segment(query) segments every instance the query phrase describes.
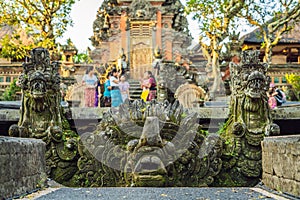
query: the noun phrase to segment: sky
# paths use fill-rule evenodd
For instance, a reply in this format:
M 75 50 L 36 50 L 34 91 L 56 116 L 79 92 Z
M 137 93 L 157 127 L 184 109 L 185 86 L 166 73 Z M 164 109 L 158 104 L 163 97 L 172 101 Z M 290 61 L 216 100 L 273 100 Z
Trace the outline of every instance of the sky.
M 89 39 L 93 34 L 93 28 L 92 28 L 94 20 L 96 19 L 96 13 L 102 2 L 102 0 L 81 0 L 79 1 L 78 1 L 73 5 L 71 13 L 71 17 L 73 21 L 73 25 L 72 27 L 68 27 L 67 31 L 64 33 L 63 37 L 58 40 L 60 43 L 65 44 L 67 39 L 70 38 L 73 42 L 79 51 L 79 52 L 83 52 L 87 49 L 88 45 L 92 50 L 93 48 Z
M 96 18 L 96 14 L 98 9 L 103 1 L 104 0 L 81 0 L 76 2 L 73 6 L 71 13 L 72 18 L 74 23 L 72 27 L 68 27 L 67 31 L 64 33 L 63 37 L 58 40 L 60 43 L 65 44 L 67 39 L 70 38 L 73 42 L 79 51 L 81 53 L 86 51 L 87 47 L 94 48 L 91 44 L 89 39 L 93 34 L 93 23 Z M 194 21 L 188 18 L 190 31 L 196 42 L 197 42 L 199 33 L 197 22 Z

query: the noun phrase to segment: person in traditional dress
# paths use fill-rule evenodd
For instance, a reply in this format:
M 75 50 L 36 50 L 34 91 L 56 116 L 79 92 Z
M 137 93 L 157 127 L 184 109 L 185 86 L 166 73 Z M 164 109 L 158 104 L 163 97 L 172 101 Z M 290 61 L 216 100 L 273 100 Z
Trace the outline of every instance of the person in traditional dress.
M 154 77 L 151 71 L 147 71 L 144 73 L 144 77 L 142 81 L 141 82 L 141 86 L 143 89 L 143 91 L 148 90 L 149 90 L 149 93 L 147 97 L 147 101 L 151 101 L 151 100 L 155 99 L 156 95 L 156 82 Z
M 129 90 L 130 86 L 128 82 L 127 83 L 126 78 L 123 74 L 120 78 L 120 80 L 119 87 L 121 92 L 123 103 L 126 99 L 130 99 Z
M 268 91 L 267 90 L 268 102 L 270 108 L 273 109 L 277 108 L 277 102 L 274 96 L 273 95 L 275 91 L 273 87 L 270 87 Z
M 106 107 L 110 107 L 111 105 L 111 90 L 110 81 L 111 73 L 108 73 L 106 78 L 107 78 L 104 84 L 104 94 L 103 92 L 104 98 L 104 106 Z
M 93 107 L 95 102 L 95 88 L 97 84 L 97 80 L 98 80 L 94 73 L 94 70 L 92 66 L 90 66 L 86 71 L 82 79 L 82 84 L 86 86 L 84 90 L 84 95 L 85 107 Z
M 100 107 L 100 99 L 102 95 L 101 92 L 101 86 L 100 79 L 98 79 L 95 90 L 95 101 L 94 106 L 96 107 Z
M 117 69 L 113 69 L 111 73 L 112 76 L 110 78 L 111 94 L 112 107 L 117 107 L 121 104 L 123 103 L 121 94 L 119 86 L 119 81 L 120 83 L 119 76 L 119 71 L 118 73 Z

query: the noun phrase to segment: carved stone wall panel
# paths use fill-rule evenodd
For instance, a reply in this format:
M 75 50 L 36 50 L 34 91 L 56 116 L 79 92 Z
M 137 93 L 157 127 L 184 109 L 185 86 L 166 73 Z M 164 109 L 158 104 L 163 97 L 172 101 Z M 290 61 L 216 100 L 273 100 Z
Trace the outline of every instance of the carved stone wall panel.
M 131 69 L 131 78 L 137 79 L 137 80 L 143 77 L 144 72 L 147 71 L 152 71 L 152 57 L 147 55 L 151 55 L 152 53 L 152 45 L 146 44 L 150 42 L 148 41 L 147 43 L 141 42 L 135 45 L 132 45 L 131 48 L 131 64 L 132 62 Z
M 139 80 L 143 75 L 145 71 L 152 71 L 152 52 L 153 48 L 152 33 L 152 23 L 150 22 L 144 22 L 136 21 L 131 23 L 130 37 L 130 54 L 131 78 Z
M 94 62 L 98 62 L 97 61 L 100 63 L 107 63 L 110 59 L 110 47 L 108 42 L 103 42 L 100 47 L 95 49 L 91 52 L 91 56 Z
M 119 56 L 119 53 L 121 49 L 121 46 L 120 41 L 114 40 L 114 41 L 110 43 L 110 52 L 109 57 L 110 61 L 116 60 Z
M 172 41 L 168 40 L 165 42 L 165 44 L 166 50 L 164 51 L 165 59 L 170 60 L 174 59 L 173 58 L 173 51 L 169 49 L 172 49 Z
M 200 87 L 199 87 L 194 84 L 190 84 L 186 83 L 178 87 L 175 93 L 175 98 L 179 100 L 179 101 L 183 106 L 184 108 L 188 108 L 199 107 L 199 101 L 204 99 L 206 94 L 205 90 Z

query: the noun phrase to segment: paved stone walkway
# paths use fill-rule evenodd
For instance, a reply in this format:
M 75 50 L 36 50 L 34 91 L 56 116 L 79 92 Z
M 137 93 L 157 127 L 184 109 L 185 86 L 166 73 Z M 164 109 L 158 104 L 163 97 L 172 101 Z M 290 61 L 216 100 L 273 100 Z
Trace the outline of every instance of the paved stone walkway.
M 286 198 L 267 191 L 260 188 L 55 188 L 49 188 L 44 191 L 39 191 L 38 193 L 30 195 L 21 199 L 54 200 L 219 200 L 272 200 L 270 199 L 283 200 L 289 199 L 291 198 Z

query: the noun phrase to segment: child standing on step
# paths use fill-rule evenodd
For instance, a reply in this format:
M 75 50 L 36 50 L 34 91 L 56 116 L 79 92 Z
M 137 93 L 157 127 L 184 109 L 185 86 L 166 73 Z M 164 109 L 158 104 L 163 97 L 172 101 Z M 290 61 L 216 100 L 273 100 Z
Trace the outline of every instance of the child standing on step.
M 125 102 L 126 99 L 130 99 L 129 90 L 130 86 L 128 82 L 127 83 L 126 78 L 123 74 L 120 78 L 119 88 L 120 88 L 121 93 L 123 102 Z

